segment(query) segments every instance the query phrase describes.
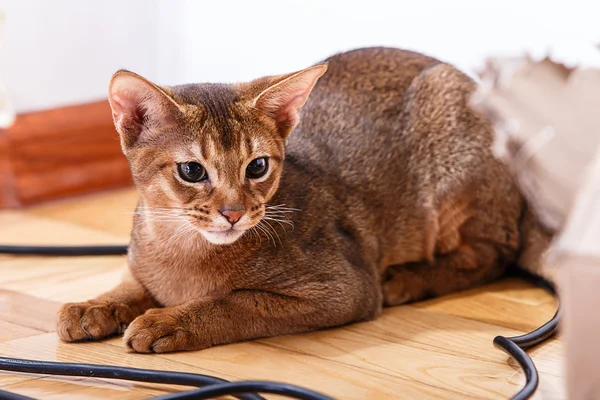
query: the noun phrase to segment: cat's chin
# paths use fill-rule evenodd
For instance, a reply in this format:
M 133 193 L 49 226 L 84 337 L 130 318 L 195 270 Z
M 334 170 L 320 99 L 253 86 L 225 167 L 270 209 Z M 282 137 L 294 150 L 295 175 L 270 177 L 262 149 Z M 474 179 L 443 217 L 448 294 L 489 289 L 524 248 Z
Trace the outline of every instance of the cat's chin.
M 230 229 L 230 230 L 218 232 L 219 231 L 207 231 L 201 230 L 200 232 L 206 240 L 213 244 L 220 245 L 229 244 L 233 243 L 239 239 L 243 235 L 245 231 L 240 230 L 236 230 Z

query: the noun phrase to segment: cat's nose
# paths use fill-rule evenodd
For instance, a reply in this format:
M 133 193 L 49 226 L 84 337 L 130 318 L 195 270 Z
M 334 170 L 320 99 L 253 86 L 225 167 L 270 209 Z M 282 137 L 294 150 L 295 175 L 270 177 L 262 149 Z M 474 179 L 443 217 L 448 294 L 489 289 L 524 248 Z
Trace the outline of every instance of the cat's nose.
M 244 208 L 232 210 L 234 209 L 231 209 L 224 208 L 220 210 L 220 212 L 232 225 L 239 221 L 239 220 L 243 215 L 245 212 Z

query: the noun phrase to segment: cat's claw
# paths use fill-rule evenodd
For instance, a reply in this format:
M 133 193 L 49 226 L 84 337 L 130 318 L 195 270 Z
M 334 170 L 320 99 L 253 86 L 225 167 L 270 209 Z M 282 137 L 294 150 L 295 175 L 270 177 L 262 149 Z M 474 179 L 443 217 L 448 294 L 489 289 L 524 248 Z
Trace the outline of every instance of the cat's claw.
M 206 346 L 200 346 L 194 339 L 194 335 L 183 327 L 181 322 L 171 310 L 165 309 L 153 309 L 148 311 L 134 320 L 125 332 L 123 340 L 125 345 L 129 350 L 141 353 L 161 353 L 177 351 L 198 349 Z
M 116 304 L 96 302 L 85 302 L 81 303 L 68 303 L 62 306 L 58 314 L 56 328 L 58 336 L 63 340 L 68 342 L 88 340 L 97 340 L 122 333 L 124 329 L 133 318 L 133 314 L 129 307 L 123 304 Z

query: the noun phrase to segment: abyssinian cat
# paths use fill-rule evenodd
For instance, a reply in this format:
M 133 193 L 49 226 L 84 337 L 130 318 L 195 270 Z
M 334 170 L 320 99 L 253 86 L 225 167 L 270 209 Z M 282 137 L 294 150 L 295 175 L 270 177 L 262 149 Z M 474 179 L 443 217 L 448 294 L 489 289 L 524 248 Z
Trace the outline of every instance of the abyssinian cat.
M 366 48 L 335 55 L 324 62 L 301 71 L 237 84 L 192 84 L 170 87 L 160 87 L 129 71 L 118 71 L 112 78 L 109 91 L 114 120 L 140 196 L 128 255 L 129 273 L 118 287 L 88 302 L 65 304 L 58 314 L 57 333 L 65 341 L 100 339 L 124 332 L 125 346 L 139 353 L 200 349 L 249 339 L 316 330 L 375 318 L 383 308 L 469 288 L 498 278 L 510 263 L 518 263 L 535 272 L 550 236 L 541 229 L 503 165 L 492 156 L 492 128 L 488 120 L 468 106 L 476 83 L 452 66 L 418 53 L 389 48 Z

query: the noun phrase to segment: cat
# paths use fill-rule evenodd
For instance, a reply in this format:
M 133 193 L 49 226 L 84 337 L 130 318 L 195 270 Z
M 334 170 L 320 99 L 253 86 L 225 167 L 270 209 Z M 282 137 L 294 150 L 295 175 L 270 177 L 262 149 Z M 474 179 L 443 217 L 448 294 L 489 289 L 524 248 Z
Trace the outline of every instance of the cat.
M 118 71 L 110 81 L 109 98 L 116 127 L 140 197 L 131 236 L 127 274 L 118 287 L 88 302 L 64 304 L 57 317 L 57 335 L 64 341 L 96 340 L 123 333 L 126 348 L 143 353 L 194 350 L 245 340 L 317 330 L 376 318 L 384 308 L 470 288 L 497 279 L 514 262 L 538 274 L 541 258 L 552 236 L 539 225 L 504 165 L 492 155 L 493 130 L 490 121 L 468 105 L 477 83 L 453 66 L 419 53 L 391 48 L 363 48 L 334 55 L 323 62 L 297 72 L 233 84 L 208 83 L 161 87 L 126 69 Z

